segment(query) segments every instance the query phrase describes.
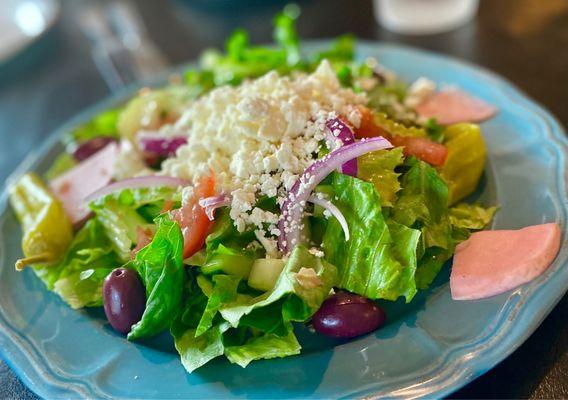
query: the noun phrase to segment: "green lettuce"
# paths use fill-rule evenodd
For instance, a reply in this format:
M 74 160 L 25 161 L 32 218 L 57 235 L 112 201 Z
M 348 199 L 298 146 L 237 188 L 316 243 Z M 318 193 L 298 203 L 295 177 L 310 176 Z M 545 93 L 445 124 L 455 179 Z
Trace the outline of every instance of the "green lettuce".
M 51 291 L 56 293 L 74 309 L 102 305 L 102 285 L 105 278 L 112 270 L 121 264 L 119 258 L 112 248 L 109 241 L 104 233 L 104 228 L 98 220 L 91 219 L 80 229 L 74 238 L 63 260 L 56 265 L 44 267 L 34 267 L 35 272 Z
M 109 199 L 99 205 L 90 207 L 94 210 L 97 220 L 104 226 L 107 237 L 111 240 L 114 248 L 121 257 L 124 262 L 130 258 L 131 250 L 137 242 L 137 227 L 147 228 L 149 225 L 145 219 L 134 209 L 128 206 L 122 205 L 114 199 Z
M 90 207 L 94 212 L 96 217 L 104 227 L 107 236 L 111 241 L 116 251 L 121 257 L 124 262 L 130 259 L 131 250 L 137 243 L 137 228 L 153 230 L 154 219 L 159 216 L 167 200 L 171 201 L 174 207 L 179 206 L 181 202 L 181 195 L 178 189 L 166 187 L 155 187 L 157 188 L 127 189 L 108 195 L 91 203 Z
M 237 276 L 243 278 L 247 278 L 249 274 L 254 261 L 261 256 L 260 251 L 235 248 L 229 248 L 221 244 L 215 249 L 210 251 L 206 251 L 206 255 L 204 261 L 200 264 L 200 268 L 203 273 L 208 275 L 221 272 Z M 196 261 L 197 258 L 192 258 L 193 262 L 197 264 Z
M 301 58 L 299 36 L 295 28 L 295 21 L 299 15 L 300 11 L 298 7 L 292 4 L 285 7 L 283 12 L 277 15 L 274 20 L 274 41 L 278 44 L 286 51 L 286 61 L 288 65 L 293 66 L 300 62 Z
M 206 239 L 206 251 L 211 252 L 217 249 L 222 244 L 228 248 L 244 248 L 256 238 L 253 231 L 238 232 L 230 216 L 230 210 L 227 208 L 222 208 L 216 215 L 214 224 L 209 234 Z
M 438 274 L 445 263 L 451 258 L 452 254 L 450 251 L 437 247 L 431 247 L 426 249 L 419 262 L 416 272 L 416 285 L 418 289 L 424 289 L 428 288 Z
M 338 287 L 375 299 L 395 300 L 403 295 L 409 302 L 416 292 L 413 274 L 416 267 L 416 249 L 420 232 L 414 229 L 391 224 L 396 239 L 395 241 L 382 212 L 380 196 L 373 184 L 343 174 L 333 173 L 332 178 L 332 186 L 335 192 L 335 205 L 341 210 L 347 221 L 350 233 L 350 240 L 346 242 L 341 226 L 335 218 L 330 219 L 323 238 L 323 247 L 328 261 L 338 267 L 340 279 Z
M 169 327 L 171 322 L 181 305 L 185 276 L 183 261 L 183 237 L 179 225 L 175 222 L 164 217 L 158 220 L 158 228 L 151 243 L 137 253 L 135 259 L 125 266 L 135 268 L 142 280 L 146 289 L 146 308 L 140 321 L 133 326 L 128 336 L 129 341 L 154 335 Z
M 366 154 L 358 159 L 358 177 L 366 181 L 373 183 L 380 196 L 382 206 L 392 207 L 397 197 L 397 192 L 402 188 L 398 179 L 400 173 L 395 172 L 395 168 L 403 164 L 404 160 L 403 147 L 398 147 L 391 150 L 382 150 Z
M 438 274 L 442 267 L 453 255 L 456 245 L 469 237 L 471 230 L 483 229 L 491 220 L 496 210 L 495 206 L 487 209 L 477 204 L 472 205 L 463 203 L 448 209 L 448 187 L 435 169 L 426 163 L 410 157 L 405 164 L 408 169 L 401 179 L 401 189 L 393 209 L 392 216 L 394 220 L 406 226 L 422 230 L 422 238 L 419 247 L 419 259 L 416 271 L 416 284 L 419 289 L 426 289 Z
M 233 302 L 237 299 L 237 289 L 240 281 L 239 277 L 221 274 L 213 276 L 213 281 L 214 285 L 210 295 L 209 294 L 207 303 L 195 332 L 196 337 L 200 336 L 213 326 L 213 321 L 219 310 L 225 304 Z
M 118 137 L 117 124 L 121 109 L 109 109 L 99 114 L 88 122 L 75 129 L 72 133 L 72 139 L 77 142 L 83 142 L 98 137 L 103 136 Z
M 484 207 L 478 204 L 473 204 L 461 203 L 450 208 L 449 213 L 450 222 L 454 227 L 472 230 L 480 230 L 485 228 L 492 220 L 497 210 L 497 207 Z
M 222 323 L 210 329 L 200 336 L 196 337 L 196 333 L 195 329 L 189 329 L 178 335 L 174 335 L 174 345 L 180 356 L 182 364 L 186 370 L 190 373 L 215 358 L 224 354 L 225 350 L 223 342 L 223 333 L 230 328 L 229 323 Z
M 289 333 L 283 337 L 271 334 L 265 334 L 261 336 L 250 338 L 245 344 L 238 346 L 230 346 L 226 347 L 224 352 L 229 361 L 239 365 L 244 368 L 253 360 L 264 359 L 269 359 L 288 356 L 295 355 L 300 353 L 301 347 L 290 327 Z
M 397 201 L 394 206 L 392 215 L 395 221 L 412 228 L 421 229 L 423 234 L 424 248 L 433 247 L 440 247 L 446 249 L 452 249 L 453 245 L 451 227 L 448 214 L 448 187 L 435 169 L 428 164 L 412 157 L 404 163 L 410 168 L 402 177 L 402 187 Z
M 255 297 L 243 296 L 237 301 L 227 304 L 220 308 L 221 316 L 234 327 L 239 326 L 240 319 L 254 311 L 278 301 L 284 299 L 278 320 L 282 319 L 284 322 L 295 321 L 303 321 L 315 313 L 332 288 L 337 282 L 337 272 L 335 267 L 327 262 L 313 255 L 305 247 L 297 246 L 291 254 L 280 276 L 272 290 Z M 314 270 L 316 276 L 317 286 L 313 287 L 302 286 L 297 278 L 297 274 L 302 268 Z
M 45 179 L 49 181 L 69 170 L 78 164 L 75 158 L 69 153 L 64 152 L 57 156 L 57 157 L 45 174 Z

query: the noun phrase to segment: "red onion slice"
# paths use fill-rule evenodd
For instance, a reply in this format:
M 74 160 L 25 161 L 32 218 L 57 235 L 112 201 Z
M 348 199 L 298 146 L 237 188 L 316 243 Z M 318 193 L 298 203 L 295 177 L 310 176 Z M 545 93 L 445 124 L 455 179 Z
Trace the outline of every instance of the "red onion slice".
M 319 198 L 313 195 L 308 198 L 307 201 L 320 206 L 327 210 L 327 211 L 337 219 L 341 226 L 344 232 L 345 236 L 345 240 L 348 241 L 350 237 L 349 229 L 347 222 L 345 218 L 339 209 L 330 201 L 323 198 Z
M 154 132 L 142 132 L 138 134 L 137 138 L 140 149 L 146 154 L 161 157 L 170 157 L 174 156 L 178 148 L 187 143 L 187 137 L 183 136 L 171 136 L 169 137 L 155 134 Z
M 278 224 L 280 232 L 278 243 L 279 248 L 283 253 L 287 254 L 299 243 L 300 235 L 300 225 L 306 201 L 309 197 L 316 186 L 329 174 L 347 161 L 355 159 L 367 153 L 393 147 L 391 143 L 382 137 L 373 137 L 375 138 L 364 139 L 358 142 L 346 145 L 317 160 L 309 166 L 295 183 L 289 192 L 281 208 L 282 213 Z
M 84 202 L 88 204 L 97 199 L 112 193 L 118 192 L 127 189 L 134 189 L 156 187 L 175 187 L 186 186 L 191 183 L 188 181 L 183 179 L 167 176 L 163 176 L 153 175 L 151 176 L 146 176 L 129 178 L 112 183 L 90 194 L 85 198 Z
M 219 195 L 200 199 L 198 203 L 201 207 L 205 209 L 205 212 L 209 220 L 212 221 L 214 220 L 214 211 L 218 208 L 228 206 L 231 204 L 231 197 L 224 195 Z
M 328 128 L 327 135 L 327 143 L 330 150 L 334 148 L 335 141 L 340 140 L 344 146 L 355 142 L 355 137 L 354 133 L 348 125 L 338 118 L 334 118 L 326 121 L 326 127 Z M 356 177 L 357 176 L 358 168 L 357 159 L 353 159 L 344 163 L 341 167 L 340 172 L 344 173 L 344 174 Z

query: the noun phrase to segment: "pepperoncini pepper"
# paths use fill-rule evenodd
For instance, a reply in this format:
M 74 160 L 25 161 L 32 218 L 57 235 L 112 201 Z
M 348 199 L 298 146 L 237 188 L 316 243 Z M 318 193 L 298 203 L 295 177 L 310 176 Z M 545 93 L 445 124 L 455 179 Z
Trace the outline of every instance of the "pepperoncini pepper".
M 32 264 L 50 265 L 56 262 L 63 257 L 73 237 L 72 225 L 61 204 L 50 192 L 39 176 L 34 173 L 26 173 L 10 189 L 10 201 L 23 230 L 22 246 L 24 258 L 17 260 L 15 265 L 17 270 L 21 270 L 26 266 Z
M 443 166 L 440 170 L 441 175 L 448 185 L 449 189 L 449 205 L 454 204 L 474 192 L 478 184 L 484 169 L 487 152 L 486 146 L 482 135 L 478 125 L 467 123 L 460 123 L 448 126 L 444 131 L 445 139 L 444 144 L 448 151 L 447 158 Z

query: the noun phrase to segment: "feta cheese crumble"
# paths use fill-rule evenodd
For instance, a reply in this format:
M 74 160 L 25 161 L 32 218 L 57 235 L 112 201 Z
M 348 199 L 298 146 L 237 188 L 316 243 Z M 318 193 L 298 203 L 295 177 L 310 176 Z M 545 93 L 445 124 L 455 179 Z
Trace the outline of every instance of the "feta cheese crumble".
M 254 207 L 260 196 L 277 197 L 280 205 L 287 191 L 291 188 L 302 172 L 316 160 L 318 151 L 325 138 L 325 121 L 340 114 L 355 126 L 359 125 L 361 117 L 355 106 L 366 103 L 365 95 L 356 93 L 352 90 L 341 86 L 328 61 L 323 61 L 312 74 L 301 74 L 294 77 L 282 77 L 273 71 L 255 80 L 247 81 L 236 87 L 226 86 L 215 89 L 189 104 L 175 123 L 162 127 L 163 133 L 188 136 L 188 143 L 178 149 L 176 156 L 163 162 L 161 173 L 194 181 L 213 170 L 216 178 L 216 192 L 230 195 L 232 199 L 230 214 L 239 232 L 251 226 L 264 230 L 270 235 L 280 233 L 276 227 L 278 216 Z M 257 237 L 266 248 L 273 244 L 261 239 L 265 236 L 259 233 Z

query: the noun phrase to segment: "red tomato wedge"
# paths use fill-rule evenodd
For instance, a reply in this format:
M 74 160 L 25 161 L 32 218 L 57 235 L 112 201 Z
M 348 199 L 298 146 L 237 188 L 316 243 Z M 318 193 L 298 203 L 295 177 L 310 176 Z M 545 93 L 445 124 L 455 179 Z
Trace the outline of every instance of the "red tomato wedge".
M 178 223 L 182 231 L 184 239 L 184 247 L 183 254 L 184 258 L 190 257 L 202 248 L 213 222 L 209 220 L 203 208 L 198 203 L 200 199 L 215 195 L 215 182 L 214 175 L 212 174 L 201 179 L 194 188 L 193 196 L 185 201 L 180 209 L 171 211 L 172 219 Z
M 441 166 L 445 163 L 448 153 L 447 148 L 443 145 L 422 137 L 399 136 L 387 137 L 387 139 L 395 146 L 400 147 L 404 147 L 403 153 L 407 156 L 415 156 L 419 159 L 428 163 L 434 166 Z
M 136 236 L 137 240 L 135 248 L 131 252 L 131 258 L 134 259 L 137 253 L 143 248 L 151 242 L 153 238 L 153 232 L 147 228 L 145 229 L 139 226 L 136 229 Z
M 366 107 L 362 106 L 358 106 L 357 108 L 361 116 L 361 119 L 359 128 L 355 129 L 355 136 L 358 138 L 366 138 L 380 136 L 385 136 L 386 132 L 374 122 L 374 119 L 372 111 Z
M 373 114 L 371 110 L 359 105 L 358 109 L 361 115 L 361 122 L 359 128 L 355 129 L 355 136 L 360 139 L 379 136 L 383 136 L 395 146 L 400 147 L 404 147 L 404 154 L 407 156 L 415 156 L 421 160 L 426 162 L 434 166 L 443 166 L 447 157 L 447 149 L 444 145 L 436 143 L 424 137 L 400 136 L 393 136 L 388 132 L 374 122 Z

